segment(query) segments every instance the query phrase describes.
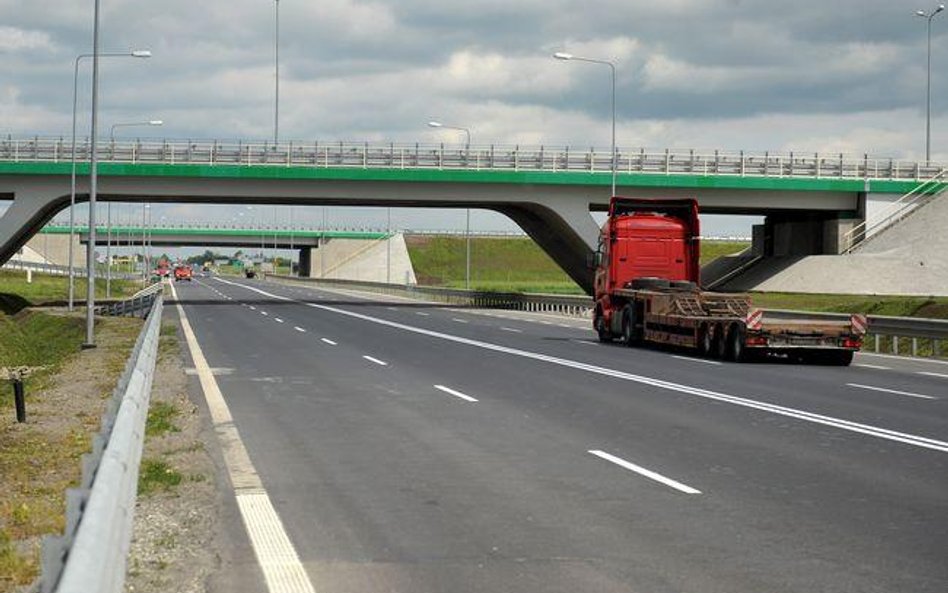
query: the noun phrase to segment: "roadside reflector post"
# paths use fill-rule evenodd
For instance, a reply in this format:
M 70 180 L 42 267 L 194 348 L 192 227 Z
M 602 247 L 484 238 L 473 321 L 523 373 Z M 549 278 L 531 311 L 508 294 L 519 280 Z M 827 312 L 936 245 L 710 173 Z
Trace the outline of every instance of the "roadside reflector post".
M 17 423 L 26 423 L 26 418 L 24 388 L 22 379 L 17 377 L 12 380 L 14 396 L 16 415 Z

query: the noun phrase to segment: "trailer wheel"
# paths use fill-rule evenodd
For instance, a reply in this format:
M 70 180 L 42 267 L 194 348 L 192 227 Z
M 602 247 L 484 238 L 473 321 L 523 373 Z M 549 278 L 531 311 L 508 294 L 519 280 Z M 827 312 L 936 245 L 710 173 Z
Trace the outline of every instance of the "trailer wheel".
M 594 320 L 594 327 L 597 333 L 599 341 L 605 343 L 609 343 L 613 341 L 613 337 L 611 332 L 605 323 L 604 318 L 601 313 L 601 311 L 597 308 Z
M 703 323 L 700 327 L 697 342 L 697 346 L 700 354 L 705 357 L 712 357 L 714 354 L 714 345 L 713 338 L 709 326 Z
M 723 325 L 718 324 L 714 326 L 714 334 L 713 338 L 714 348 L 714 357 L 720 359 L 727 359 L 728 350 L 727 335 L 725 328 Z
M 640 341 L 635 329 L 635 316 L 633 307 L 630 305 L 626 305 L 622 311 L 622 341 L 628 346 L 634 346 Z
M 736 324 L 731 326 L 730 330 L 727 337 L 727 359 L 734 362 L 742 362 L 746 361 L 747 357 L 745 346 L 745 332 L 742 326 Z

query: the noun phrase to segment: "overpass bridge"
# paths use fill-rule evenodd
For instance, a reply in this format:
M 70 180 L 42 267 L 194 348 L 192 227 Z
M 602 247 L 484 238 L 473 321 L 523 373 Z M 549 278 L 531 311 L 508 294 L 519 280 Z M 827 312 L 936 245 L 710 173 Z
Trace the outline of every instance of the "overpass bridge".
M 276 145 L 270 143 L 166 141 L 100 142 L 99 199 L 106 201 L 132 201 L 464 208 L 482 208 L 498 211 L 516 221 L 579 285 L 591 290 L 592 278 L 586 263 L 598 240 L 598 229 L 589 212 L 606 208 L 609 196 L 611 151 L 564 147 L 472 146 L 429 144 L 288 142 Z M 875 202 L 887 203 L 943 170 L 944 166 L 842 155 L 630 150 L 617 150 L 618 194 L 634 197 L 696 197 L 704 213 L 765 215 L 767 220 L 760 234 L 761 249 L 770 255 L 801 255 L 840 252 L 842 234 L 870 215 Z M 15 201 L 0 220 L 0 261 L 4 261 L 69 202 L 70 146 L 62 138 L 31 138 L 0 140 L 0 197 Z M 79 200 L 87 200 L 87 163 L 79 163 Z M 89 159 L 89 141 L 77 146 L 76 159 Z

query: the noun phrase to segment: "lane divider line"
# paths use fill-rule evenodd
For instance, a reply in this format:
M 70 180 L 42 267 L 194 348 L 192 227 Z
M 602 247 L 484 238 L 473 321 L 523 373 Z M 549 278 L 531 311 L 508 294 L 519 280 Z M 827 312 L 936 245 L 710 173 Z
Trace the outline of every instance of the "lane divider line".
M 672 358 L 685 361 L 694 362 L 712 365 L 720 365 L 724 364 L 719 361 L 698 358 L 686 356 L 678 355 L 671 355 L 671 359 Z
M 299 332 L 304 333 L 307 331 L 305 329 L 298 326 L 294 326 L 294 329 Z
M 435 388 L 441 391 L 469 402 L 479 402 L 477 399 L 455 390 L 442 385 L 434 385 Z
M 650 470 L 600 450 L 588 450 L 589 453 L 615 464 L 686 494 L 702 494 L 699 490 Z
M 261 311 L 261 314 L 264 316 L 269 316 L 269 314 L 267 312 L 263 311 Z
M 426 312 L 422 312 L 418 311 L 420 312 L 415 312 L 416 315 L 421 316 L 430 316 L 430 314 Z
M 501 328 L 500 326 L 500 330 L 509 332 L 518 333 L 523 333 L 522 330 L 514 328 L 506 327 L 502 326 Z
M 280 318 L 277 317 L 273 319 L 278 323 L 284 323 L 284 320 Z
M 860 364 L 853 364 L 852 366 L 864 368 L 867 368 L 879 370 L 891 370 L 891 367 L 889 367 L 878 365 L 868 364 L 862 363 Z
M 279 300 L 298 303 L 302 305 L 401 330 L 505 354 L 534 360 L 686 394 L 801 420 L 812 423 L 932 450 L 948 453 L 948 442 L 788 407 L 649 377 L 543 354 L 462 337 L 408 325 L 322 304 L 308 303 L 267 292 L 257 288 L 219 279 L 219 281 L 230 284 Z
M 335 346 L 336 345 L 338 345 L 337 342 L 327 338 L 321 338 L 321 341 L 327 344 Z
M 900 395 L 922 399 L 933 400 L 938 398 L 932 396 L 910 392 L 860 384 L 852 383 L 847 383 L 846 385 L 853 388 L 876 391 L 881 392 Z
M 459 323 L 465 324 L 469 322 L 468 321 L 463 319 L 457 318 L 452 318 L 452 321 Z
M 363 355 L 362 358 L 369 361 L 381 366 L 388 366 L 388 363 L 384 361 L 378 359 L 367 355 Z
M 171 288 L 185 337 L 211 417 L 240 513 L 252 547 L 270 593 L 316 593 L 313 586 L 257 472 L 241 439 L 227 404 L 205 357 L 172 284 Z

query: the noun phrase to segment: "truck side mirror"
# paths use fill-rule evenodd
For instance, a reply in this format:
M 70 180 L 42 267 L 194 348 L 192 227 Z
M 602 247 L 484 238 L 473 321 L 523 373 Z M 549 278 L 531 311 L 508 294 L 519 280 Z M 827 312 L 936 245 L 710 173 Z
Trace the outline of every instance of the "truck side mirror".
M 586 263 L 588 268 L 594 270 L 598 268 L 602 263 L 602 252 L 597 250 L 597 251 L 587 254 Z

